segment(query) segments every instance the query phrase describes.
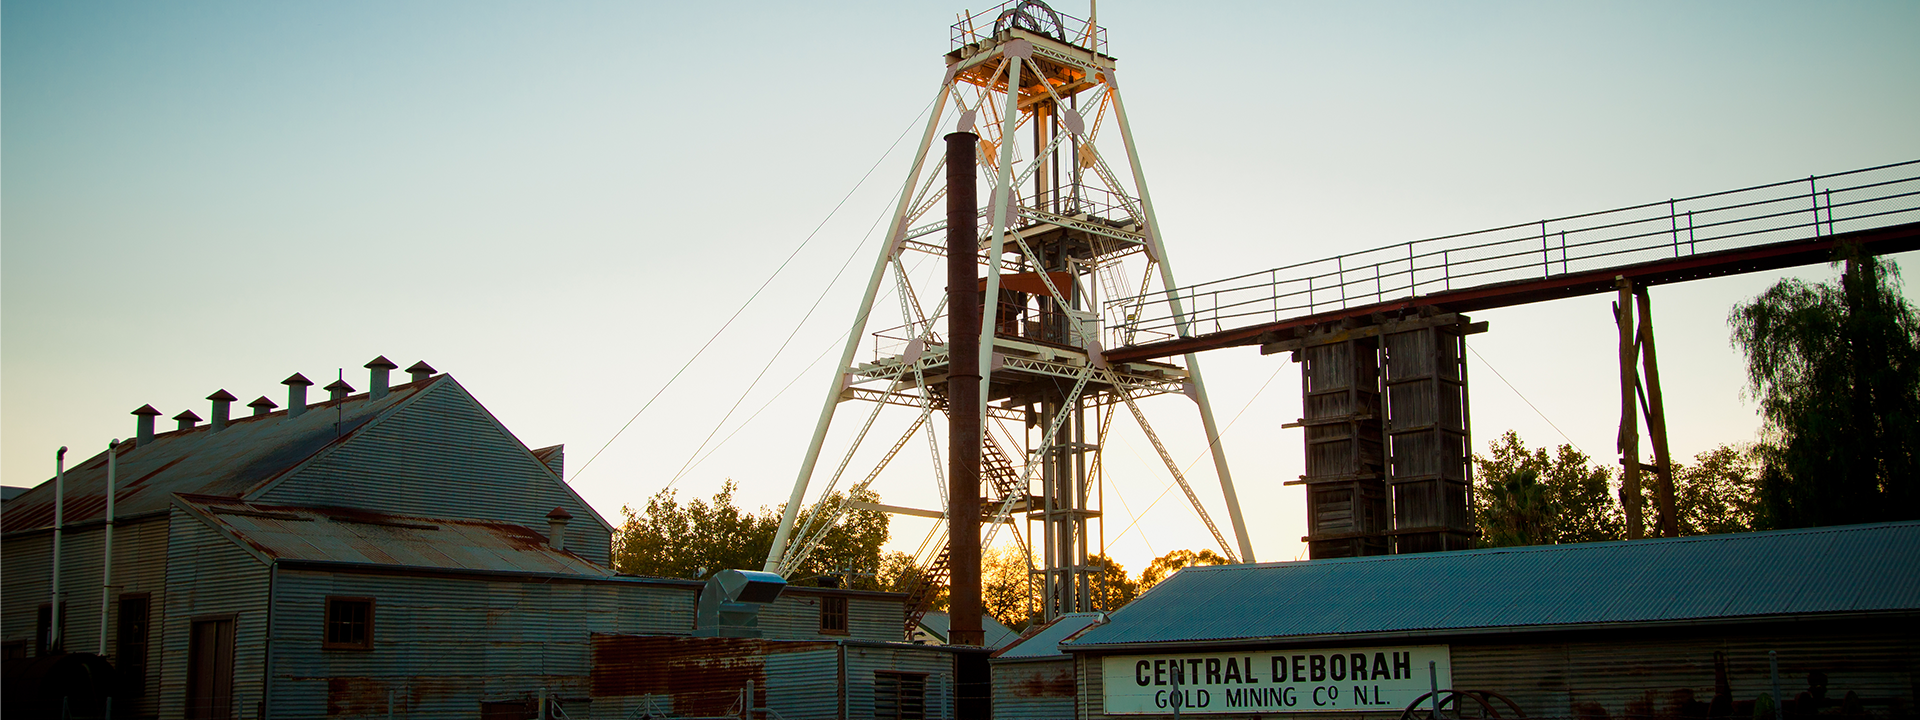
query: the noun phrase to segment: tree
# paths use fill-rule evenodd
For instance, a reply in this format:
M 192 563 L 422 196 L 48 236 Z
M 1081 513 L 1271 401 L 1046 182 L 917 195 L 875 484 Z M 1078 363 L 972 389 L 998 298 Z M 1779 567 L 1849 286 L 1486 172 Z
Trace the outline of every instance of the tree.
M 1545 448 L 1529 450 L 1512 430 L 1489 444 L 1489 455 L 1475 455 L 1474 515 L 1483 532 L 1482 545 L 1491 546 L 1519 544 L 1558 544 L 1622 539 L 1625 528 L 1623 514 L 1609 489 L 1612 474 L 1609 468 L 1593 465 L 1588 456 L 1569 445 L 1560 445 L 1551 456 Z
M 982 611 L 992 616 L 1010 629 L 1023 630 L 1030 624 L 1032 610 L 1038 606 L 1037 588 L 1028 575 L 1033 566 L 1031 557 L 1017 547 L 1004 545 L 982 552 L 981 582 Z
M 1747 355 L 1747 392 L 1758 400 L 1764 422 L 1756 525 L 1780 528 L 1920 518 L 1916 486 L 1920 462 L 1920 313 L 1900 296 L 1897 268 L 1845 247 L 1836 263 L 1845 265 L 1837 284 L 1785 279 L 1729 313 L 1733 344 Z
M 1088 558 L 1088 566 L 1097 570 L 1097 574 L 1093 577 L 1091 591 L 1094 607 L 1100 610 L 1109 612 L 1116 610 L 1130 602 L 1137 596 L 1141 589 L 1139 583 L 1130 578 L 1122 565 L 1103 555 L 1096 554 Z
M 1184 549 L 1172 551 L 1155 559 L 1141 572 L 1138 591 L 1142 594 L 1185 567 L 1203 565 L 1222 565 L 1231 564 L 1228 559 L 1210 549 L 1195 550 Z
M 733 504 L 734 482 L 729 479 L 710 501 L 696 498 L 681 506 L 675 490 L 662 490 L 649 499 L 644 513 L 623 506 L 624 522 L 614 536 L 614 567 L 629 574 L 702 579 L 722 569 L 758 569 L 763 563 L 779 525 L 780 509 L 762 508 L 757 512 L 745 512 Z M 821 543 L 800 567 L 789 575 L 794 584 L 842 585 L 859 589 L 880 589 L 881 547 L 888 538 L 889 517 L 879 511 L 849 510 L 835 520 Z M 795 527 L 804 527 L 816 513 L 840 507 L 843 496 L 835 492 L 800 513 Z M 879 496 L 864 490 L 855 497 L 876 503 Z
M 757 515 L 735 508 L 732 497 L 737 485 L 729 479 L 710 501 L 697 498 L 682 506 L 673 490 L 662 490 L 649 498 L 643 514 L 623 506 L 624 522 L 614 536 L 614 567 L 621 572 L 639 575 L 701 579 L 718 570 L 732 568 L 758 568 L 764 559 L 779 518 L 764 511 Z
M 1758 482 L 1761 460 L 1753 445 L 1723 445 L 1697 455 L 1693 465 L 1675 464 L 1674 479 L 1679 531 L 1682 536 L 1742 532 L 1753 529 L 1758 500 Z
M 1507 471 L 1503 476 L 1487 478 L 1480 495 L 1485 508 L 1482 514 L 1480 546 L 1501 547 L 1549 544 L 1557 541 L 1556 520 L 1549 488 L 1539 483 L 1539 471 L 1531 466 Z

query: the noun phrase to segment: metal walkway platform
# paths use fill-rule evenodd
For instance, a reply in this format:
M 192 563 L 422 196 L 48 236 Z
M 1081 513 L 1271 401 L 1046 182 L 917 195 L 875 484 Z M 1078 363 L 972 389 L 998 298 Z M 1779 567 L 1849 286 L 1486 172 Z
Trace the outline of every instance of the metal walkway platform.
M 1109 361 L 1129 362 L 1258 343 L 1289 330 L 1338 320 L 1431 307 L 1444 312 L 1465 312 L 1615 291 L 1618 276 L 1646 286 L 1828 262 L 1839 244 L 1857 244 L 1868 254 L 1883 254 L 1920 249 L 1920 160 L 1882 166 L 1388 246 L 1182 288 L 1176 292 L 1186 307 L 1187 332 L 1181 333 L 1165 292 L 1144 297 L 1146 312 L 1125 326 L 1137 336 L 1164 338 L 1107 351 Z

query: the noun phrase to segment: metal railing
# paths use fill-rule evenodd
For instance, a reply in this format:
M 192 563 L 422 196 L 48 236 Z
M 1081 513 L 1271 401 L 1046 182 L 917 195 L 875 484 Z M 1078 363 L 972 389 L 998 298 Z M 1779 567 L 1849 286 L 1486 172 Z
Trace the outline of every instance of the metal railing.
M 1076 46 L 1106 54 L 1107 37 L 1106 28 L 1093 28 L 1093 33 L 1089 36 L 1089 21 L 1054 10 L 1043 3 L 1026 0 L 1009 0 L 991 8 L 971 14 L 951 26 L 952 50 L 957 50 L 977 43 L 1011 27 L 1017 27 L 1047 35 Z
M 1164 292 L 1107 301 L 1108 309 L 1145 302 L 1137 317 L 1117 319 L 1115 330 L 1143 333 L 1135 342 L 1176 335 L 1197 335 L 1448 291 L 1495 284 L 1622 268 L 1642 263 L 1920 221 L 1920 159 L 1845 172 L 1402 243 L 1247 274 Z M 1182 301 L 1190 328 L 1181 333 L 1169 301 L 1176 296 Z

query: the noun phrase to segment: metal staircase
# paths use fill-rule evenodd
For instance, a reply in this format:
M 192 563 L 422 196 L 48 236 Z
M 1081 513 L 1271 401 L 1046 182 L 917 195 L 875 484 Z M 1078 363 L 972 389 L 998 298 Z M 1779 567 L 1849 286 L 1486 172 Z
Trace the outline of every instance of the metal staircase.
M 932 605 L 940 590 L 946 587 L 951 574 L 950 561 L 950 542 L 943 542 L 939 551 L 923 570 L 908 591 L 904 636 L 910 639 Z M 1021 473 L 989 432 L 984 439 L 981 458 L 982 477 L 986 485 L 993 488 L 994 492 L 982 506 L 993 505 L 997 514 L 998 508 L 1006 506 L 1007 497 L 1025 493 L 1021 481 Z

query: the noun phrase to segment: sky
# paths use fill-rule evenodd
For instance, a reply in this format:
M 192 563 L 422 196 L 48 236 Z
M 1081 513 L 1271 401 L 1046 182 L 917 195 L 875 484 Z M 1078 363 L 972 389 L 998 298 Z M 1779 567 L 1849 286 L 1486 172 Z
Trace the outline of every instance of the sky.
M 904 178 L 959 6 L 930 2 L 677 4 L 7 2 L 0 29 L 0 483 L 26 487 L 50 478 L 58 446 L 85 456 L 132 432 L 134 407 L 204 413 L 215 389 L 285 401 L 280 380 L 298 371 L 325 384 L 337 371 L 363 390 L 368 359 L 423 360 L 456 377 L 530 447 L 566 443 L 569 483 L 610 521 L 670 484 L 683 497 L 712 495 L 730 478 L 747 508 L 785 501 L 875 248 L 876 229 Z M 1786 3 L 1106 3 L 1097 8 L 1119 65 L 1130 120 L 1176 275 L 1187 284 L 1398 242 L 1920 158 L 1920 3 Z M 1471 338 L 1475 447 L 1512 428 L 1532 446 L 1568 443 L 1609 462 L 1620 410 L 1610 296 L 1478 312 L 1491 331 Z M 1203 367 L 1259 560 L 1303 558 L 1304 491 L 1280 484 L 1301 470 L 1298 367 L 1243 347 L 1204 355 Z M 1725 321 L 1730 308 L 1783 278 L 1830 279 L 1819 266 L 1652 289 L 1674 456 L 1753 439 L 1759 425 Z M 1212 544 L 1144 440 L 1126 436 L 1109 444 L 1105 539 L 1110 554 L 1132 571 L 1169 550 Z M 1160 397 L 1145 407 L 1223 529 L 1226 515 L 1190 402 Z M 877 487 L 887 502 L 932 507 L 926 486 Z M 925 526 L 898 520 L 895 546 L 911 550 Z M 1894 259 L 1910 279 L 1920 268 L 1911 252 Z M 726 440 L 697 463 L 692 448 Z

